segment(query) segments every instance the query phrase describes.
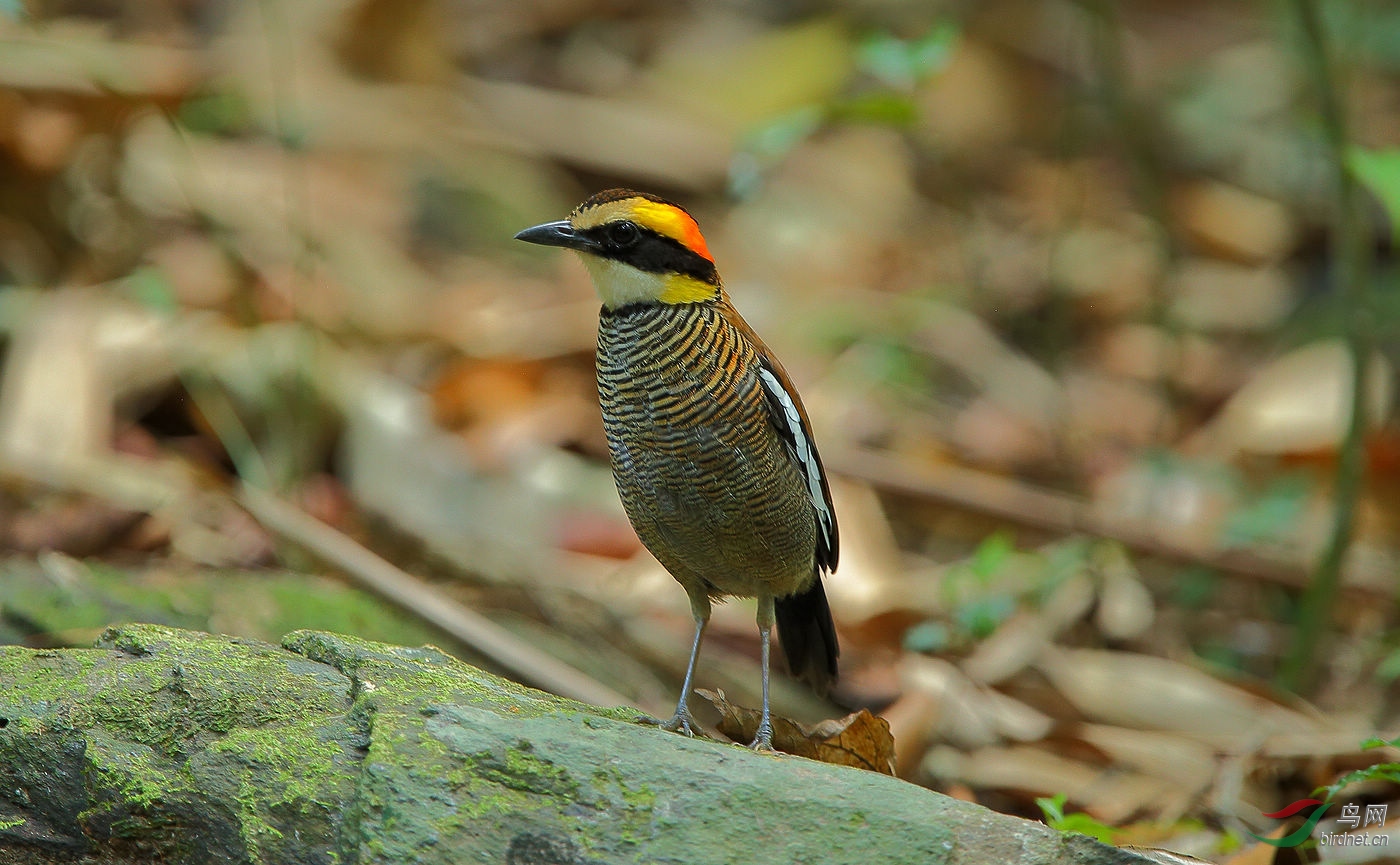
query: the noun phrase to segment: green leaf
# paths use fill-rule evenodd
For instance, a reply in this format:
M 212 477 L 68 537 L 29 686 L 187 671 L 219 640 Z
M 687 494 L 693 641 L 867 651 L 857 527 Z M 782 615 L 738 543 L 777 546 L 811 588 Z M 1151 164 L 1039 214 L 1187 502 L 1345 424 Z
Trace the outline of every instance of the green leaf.
M 729 166 L 729 187 L 732 194 L 741 199 L 749 197 L 755 193 L 761 183 L 764 173 L 819 130 L 827 119 L 827 111 L 823 106 L 809 105 L 773 117 L 751 128 L 744 137 Z
M 904 633 L 902 643 L 906 651 L 929 654 L 933 654 L 944 650 L 951 644 L 951 634 L 946 624 L 936 621 L 925 621 L 910 628 Z
M 881 92 L 868 94 L 850 99 L 833 103 L 831 107 L 831 115 L 834 120 L 847 122 L 876 124 L 899 127 L 910 127 L 917 119 L 918 115 L 916 106 L 910 98 L 901 94 Z
M 1400 241 L 1400 149 L 1372 150 L 1357 147 L 1350 150 L 1348 161 L 1348 166 L 1355 177 L 1380 201 L 1388 216 L 1393 236 Z
M 774 158 L 784 156 L 820 128 L 825 118 L 825 112 L 820 106 L 808 105 L 771 118 L 753 128 L 746 137 L 743 148 L 761 157 Z
M 1282 539 L 1295 528 L 1301 519 L 1311 493 L 1310 481 L 1299 474 L 1277 478 L 1256 501 L 1231 513 L 1226 521 L 1221 542 L 1228 547 L 1250 547 L 1265 541 Z
M 1011 533 L 1004 530 L 998 530 L 984 539 L 973 554 L 970 564 L 974 573 L 980 577 L 989 578 L 996 575 L 1001 568 L 1015 551 L 1014 543 Z
M 1046 824 L 1059 832 L 1087 835 L 1105 843 L 1113 843 L 1114 829 L 1081 812 L 1064 814 L 1064 806 L 1067 796 L 1061 793 L 1049 798 L 1042 797 L 1035 800 L 1045 817 Z
M 1389 655 L 1385 656 L 1376 670 L 1376 678 L 1388 684 L 1400 678 L 1400 649 L 1392 649 Z
M 1220 579 L 1218 574 L 1212 570 L 1201 566 L 1190 566 L 1180 571 L 1177 575 L 1173 603 L 1188 609 L 1201 609 L 1209 603 L 1220 588 Z
M 247 128 L 251 125 L 252 110 L 246 99 L 236 91 L 221 90 L 201 93 L 192 96 L 180 105 L 177 115 L 180 125 L 192 131 L 209 134 L 228 134 Z
M 1386 762 L 1350 772 L 1340 777 L 1329 786 L 1316 788 L 1315 795 L 1325 794 L 1324 799 L 1329 802 L 1336 794 L 1349 785 L 1364 781 L 1382 781 L 1400 784 L 1400 763 Z M 1388 740 L 1373 737 L 1365 740 L 1359 745 L 1363 749 L 1400 746 L 1400 738 Z
M 1382 781 L 1394 784 L 1400 784 L 1400 763 L 1380 763 L 1367 768 L 1353 771 L 1342 776 L 1328 786 L 1318 788 L 1314 794 L 1321 794 L 1326 801 L 1330 801 L 1343 789 L 1352 784 L 1365 781 Z
M 1372 737 L 1363 741 L 1361 745 L 1362 749 L 1372 749 L 1386 747 L 1400 747 L 1400 738 L 1386 740 L 1376 737 Z
M 1066 794 L 1060 793 L 1050 797 L 1039 797 L 1035 799 L 1036 804 L 1041 809 L 1047 823 L 1053 827 L 1055 823 L 1064 819 L 1063 807 L 1067 799 Z
M 946 67 L 960 34 L 958 27 L 950 22 L 944 22 L 933 26 L 924 36 L 911 40 L 904 40 L 887 33 L 879 33 L 866 38 L 859 47 L 857 57 L 861 68 L 868 74 L 890 87 L 906 91 Z
M 1089 836 L 1101 842 L 1111 844 L 1113 840 L 1113 830 L 1085 813 L 1079 812 L 1065 816 L 1058 826 L 1052 827 L 1062 832 Z
M 982 638 L 990 635 L 1017 610 L 1016 600 L 1012 596 L 998 594 L 974 599 L 963 604 L 956 608 L 954 615 L 957 624 L 975 638 Z
M 148 309 L 161 314 L 173 314 L 179 310 L 179 304 L 174 289 L 167 276 L 161 271 L 152 267 L 144 267 L 135 271 L 124 281 L 124 292 L 137 302 Z

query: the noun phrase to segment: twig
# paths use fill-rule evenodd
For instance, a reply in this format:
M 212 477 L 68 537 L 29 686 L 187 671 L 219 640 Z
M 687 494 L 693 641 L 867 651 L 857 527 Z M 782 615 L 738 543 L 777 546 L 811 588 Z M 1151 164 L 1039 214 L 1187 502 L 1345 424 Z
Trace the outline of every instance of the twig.
M 1292 0 L 1291 7 L 1301 32 L 1301 53 L 1318 100 L 1324 137 L 1335 188 L 1335 208 L 1332 239 L 1335 281 L 1341 291 L 1346 315 L 1346 333 L 1353 366 L 1351 416 L 1336 468 L 1334 524 L 1328 543 L 1316 565 L 1311 582 L 1301 602 L 1296 639 L 1280 673 L 1280 684 L 1295 689 L 1308 684 L 1316 676 L 1319 647 L 1330 623 L 1341 569 L 1353 536 L 1356 507 L 1363 486 L 1364 446 L 1369 369 L 1373 342 L 1369 309 L 1370 242 L 1365 232 L 1357 184 L 1347 165 L 1348 136 L 1345 113 L 1318 11 L 1313 0 Z
M 527 643 L 495 623 L 460 604 L 378 556 L 341 533 L 269 493 L 245 484 L 240 487 L 236 499 L 257 519 L 267 527 L 336 566 L 360 584 L 427 621 L 476 650 L 535 687 L 581 701 L 602 706 L 632 706 L 632 701 L 565 663 Z
M 1136 551 L 1168 560 L 1199 565 L 1299 590 L 1308 585 L 1305 567 L 1265 557 L 1243 550 L 1205 550 L 1165 537 L 1137 522 L 1095 513 L 1088 503 L 1074 496 L 1029 486 L 1015 480 L 953 465 L 915 465 L 871 450 L 833 451 L 827 461 L 833 471 L 865 481 L 887 491 L 935 501 L 1057 533 L 1085 533 L 1117 541 Z M 1389 597 L 1392 590 L 1387 584 L 1357 579 L 1344 584 L 1343 590 L 1378 597 Z

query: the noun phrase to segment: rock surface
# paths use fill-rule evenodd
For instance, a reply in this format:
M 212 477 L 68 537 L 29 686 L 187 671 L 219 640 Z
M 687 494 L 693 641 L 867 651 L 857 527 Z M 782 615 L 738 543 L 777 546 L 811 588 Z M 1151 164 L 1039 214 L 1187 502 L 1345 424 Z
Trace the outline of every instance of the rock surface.
M 92 650 L 0 649 L 0 863 L 337 863 L 509 863 L 515 865 L 634 863 L 1053 863 L 1143 862 L 1139 856 L 945 797 L 887 776 L 682 737 L 632 723 L 634 709 L 603 710 L 534 692 L 456 661 L 433 648 L 402 648 L 302 630 L 273 645 L 142 624 L 109 630 Z

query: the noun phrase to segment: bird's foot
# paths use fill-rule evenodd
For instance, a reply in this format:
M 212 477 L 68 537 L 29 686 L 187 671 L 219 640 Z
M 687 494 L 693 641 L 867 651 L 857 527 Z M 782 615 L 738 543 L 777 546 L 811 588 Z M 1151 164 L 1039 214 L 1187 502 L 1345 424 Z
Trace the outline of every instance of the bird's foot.
M 765 717 L 761 722 L 756 732 L 755 738 L 749 746 L 750 749 L 756 752 L 773 752 L 772 741 L 773 729 L 770 721 Z
M 659 727 L 664 730 L 677 733 L 691 738 L 695 737 L 695 723 L 688 710 L 683 708 L 678 710 L 670 719 L 664 720 L 645 715 L 639 718 L 639 722 Z

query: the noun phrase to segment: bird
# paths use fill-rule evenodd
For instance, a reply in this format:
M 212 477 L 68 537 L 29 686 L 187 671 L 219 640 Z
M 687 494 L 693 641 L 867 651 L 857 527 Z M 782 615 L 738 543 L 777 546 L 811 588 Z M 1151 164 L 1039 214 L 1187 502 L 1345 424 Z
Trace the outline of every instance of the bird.
M 665 729 L 693 737 L 696 725 L 688 700 L 712 603 L 731 596 L 756 598 L 763 708 L 751 749 L 771 752 L 773 732 L 769 695 L 770 634 L 775 624 L 790 672 L 824 696 L 837 677 L 839 646 L 822 578 L 836 569 L 839 549 L 837 522 L 829 486 L 804 406 L 785 369 L 731 303 L 697 221 L 682 206 L 655 194 L 610 188 L 587 198 L 564 219 L 529 227 L 514 235 L 519 240 L 578 252 L 601 300 L 596 355 L 597 386 L 613 475 L 624 509 L 640 540 L 687 592 L 696 629 L 676 711 L 670 720 L 650 719 Z

